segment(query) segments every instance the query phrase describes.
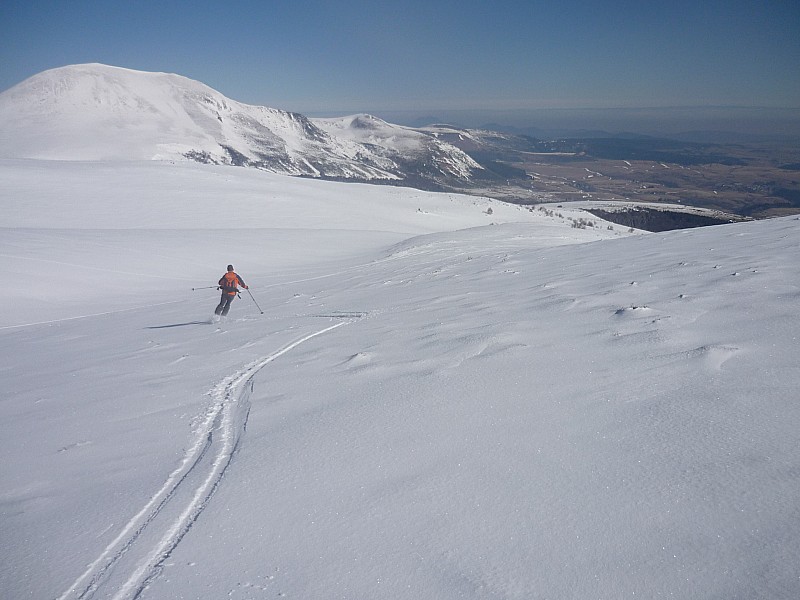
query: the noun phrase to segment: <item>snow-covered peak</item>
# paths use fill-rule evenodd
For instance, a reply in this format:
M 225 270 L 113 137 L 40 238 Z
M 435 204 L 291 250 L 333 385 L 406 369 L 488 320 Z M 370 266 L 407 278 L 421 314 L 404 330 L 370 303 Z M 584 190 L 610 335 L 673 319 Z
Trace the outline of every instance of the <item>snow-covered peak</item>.
M 216 147 L 214 136 L 220 129 L 198 126 L 202 112 L 211 113 L 227 106 L 226 98 L 207 86 L 178 75 L 161 73 L 149 73 L 96 64 L 65 66 L 38 74 L 0 95 L 0 153 L 5 157 L 36 158 L 70 160 L 175 158 L 192 149 L 209 150 Z
M 423 140 L 428 141 L 431 136 L 407 127 L 391 124 L 377 117 L 367 114 L 357 114 L 348 116 L 335 118 L 323 118 L 311 119 L 316 125 L 330 134 L 368 143 L 377 143 L 388 140 L 401 141 L 405 143 L 412 142 L 412 145 L 417 145 Z
M 169 87 L 177 91 L 213 96 L 219 94 L 206 85 L 177 74 L 141 71 L 94 63 L 73 65 L 48 70 L 35 75 L 5 92 L 13 97 L 20 97 L 28 102 L 49 103 L 53 106 L 75 107 L 80 105 L 115 106 L 131 106 L 131 100 L 153 98 Z
M 338 128 L 343 130 L 348 129 L 378 130 L 382 128 L 388 128 L 393 126 L 381 119 L 372 115 L 364 113 L 335 118 L 327 118 L 315 119 L 316 122 L 332 127 Z

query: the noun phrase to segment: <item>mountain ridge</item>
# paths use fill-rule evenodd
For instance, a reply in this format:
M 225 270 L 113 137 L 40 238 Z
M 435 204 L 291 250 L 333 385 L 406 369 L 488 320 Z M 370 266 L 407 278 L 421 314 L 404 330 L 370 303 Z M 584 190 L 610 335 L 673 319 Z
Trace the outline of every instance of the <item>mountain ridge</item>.
M 139 71 L 95 63 L 59 67 L 37 74 L 0 95 L 0 157 L 63 160 L 182 160 L 253 167 L 287 175 L 358 181 L 399 182 L 409 179 L 422 180 L 431 187 L 455 181 L 466 183 L 481 167 L 463 151 L 427 133 L 386 122 L 366 114 L 336 119 L 311 119 L 299 113 L 238 102 L 204 84 L 177 74 Z

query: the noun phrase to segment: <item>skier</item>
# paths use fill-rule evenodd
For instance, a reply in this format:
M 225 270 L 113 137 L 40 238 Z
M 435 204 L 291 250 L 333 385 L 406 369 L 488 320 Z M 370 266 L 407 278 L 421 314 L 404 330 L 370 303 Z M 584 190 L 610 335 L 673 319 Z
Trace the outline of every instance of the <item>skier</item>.
M 248 287 L 237 273 L 235 273 L 233 265 L 227 265 L 227 271 L 219 281 L 218 285 L 222 293 L 221 301 L 215 310 L 215 315 L 227 316 L 231 304 L 239 290 L 237 286 L 248 289 Z

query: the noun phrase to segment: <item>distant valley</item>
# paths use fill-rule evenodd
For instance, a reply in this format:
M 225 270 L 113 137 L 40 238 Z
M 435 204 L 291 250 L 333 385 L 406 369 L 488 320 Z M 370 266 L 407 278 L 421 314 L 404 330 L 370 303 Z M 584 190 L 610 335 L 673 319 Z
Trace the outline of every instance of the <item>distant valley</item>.
M 800 213 L 800 148 L 787 143 L 706 144 L 645 137 L 542 140 L 521 136 L 460 131 L 442 126 L 427 128 L 466 152 L 492 175 L 477 180 L 470 193 L 479 193 L 516 203 L 592 201 L 619 201 L 693 206 L 745 217 L 762 218 Z

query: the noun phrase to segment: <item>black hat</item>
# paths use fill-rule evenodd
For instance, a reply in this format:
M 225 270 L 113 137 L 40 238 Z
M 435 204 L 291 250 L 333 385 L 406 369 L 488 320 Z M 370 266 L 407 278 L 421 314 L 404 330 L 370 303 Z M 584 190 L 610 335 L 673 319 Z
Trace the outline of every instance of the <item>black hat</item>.
M 230 265 L 230 263 L 227 267 L 227 271 L 233 271 L 234 269 L 233 265 Z

